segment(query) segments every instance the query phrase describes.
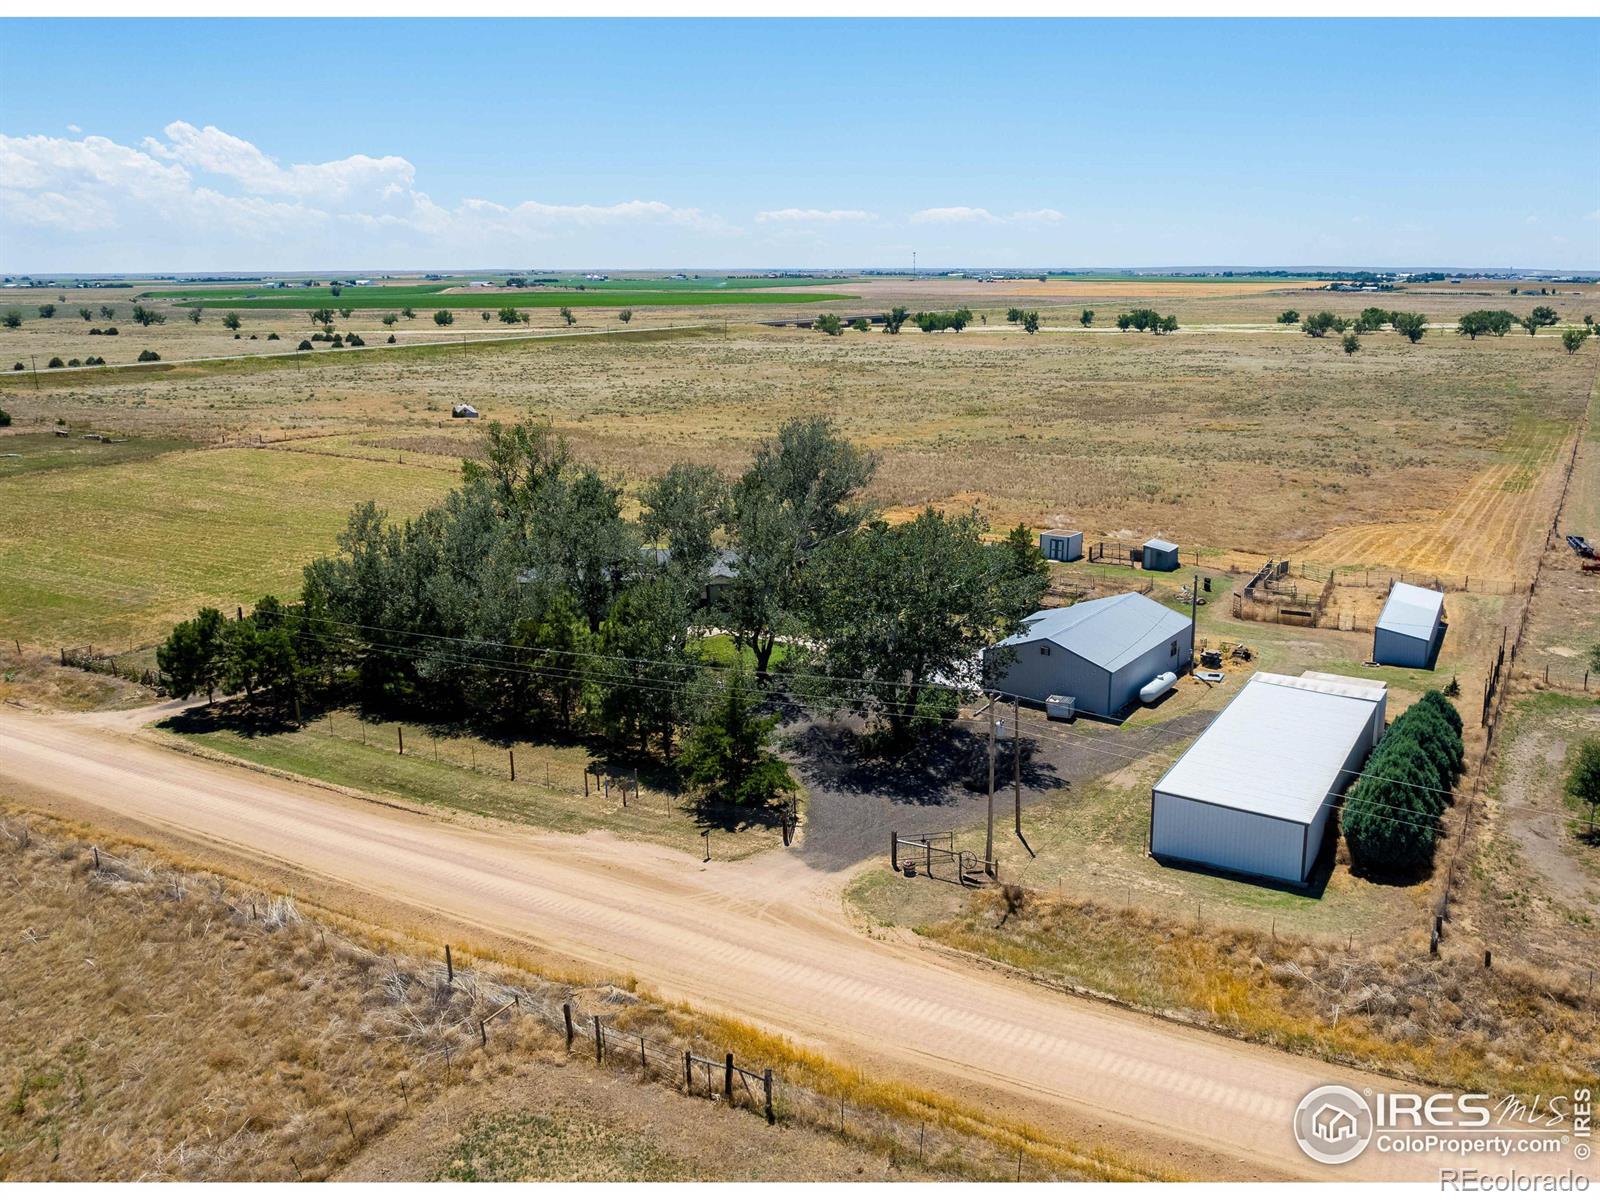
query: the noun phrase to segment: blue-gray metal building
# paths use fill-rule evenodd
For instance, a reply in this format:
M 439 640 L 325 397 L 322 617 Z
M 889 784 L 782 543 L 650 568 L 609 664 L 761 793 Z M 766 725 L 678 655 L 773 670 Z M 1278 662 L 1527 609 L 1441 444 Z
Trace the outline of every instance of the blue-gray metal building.
M 1164 672 L 1184 673 L 1192 664 L 1193 626 L 1189 618 L 1139 593 L 1126 593 L 1034 613 L 1026 619 L 1022 631 L 985 651 L 986 687 L 1042 705 L 1050 695 L 1073 696 L 1078 712 L 1105 717 L 1118 717 L 1137 702 L 1139 689 Z
M 1446 629 L 1443 592 L 1396 581 L 1392 587 L 1374 630 L 1373 661 L 1385 665 L 1432 669 Z
M 1180 567 L 1179 548 L 1175 543 L 1158 538 L 1152 538 L 1143 543 L 1142 565 L 1145 570 L 1168 571 L 1176 570 Z

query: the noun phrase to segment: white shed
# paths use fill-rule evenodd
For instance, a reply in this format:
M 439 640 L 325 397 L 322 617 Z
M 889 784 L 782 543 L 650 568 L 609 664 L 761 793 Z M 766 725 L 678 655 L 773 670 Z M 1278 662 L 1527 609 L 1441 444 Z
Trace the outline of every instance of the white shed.
M 1158 859 L 1196 864 L 1232 873 L 1301 884 L 1307 880 L 1321 852 L 1339 796 L 1359 772 L 1385 729 L 1386 685 L 1368 680 L 1314 672 L 1299 677 L 1257 672 L 1152 790 L 1150 853 Z
M 1443 592 L 1396 581 L 1392 587 L 1374 630 L 1373 661 L 1385 665 L 1432 669 L 1446 629 Z

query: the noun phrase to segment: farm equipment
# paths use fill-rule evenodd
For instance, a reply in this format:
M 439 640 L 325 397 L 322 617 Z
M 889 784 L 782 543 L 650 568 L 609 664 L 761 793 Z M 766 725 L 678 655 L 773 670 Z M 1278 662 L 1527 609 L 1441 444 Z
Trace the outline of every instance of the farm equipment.
M 1581 557 L 1592 560 L 1597 558 L 1597 551 L 1587 538 L 1580 535 L 1568 534 L 1565 539 L 1573 551 Z
M 1581 571 L 1588 573 L 1600 573 L 1600 559 L 1588 561 L 1581 564 Z

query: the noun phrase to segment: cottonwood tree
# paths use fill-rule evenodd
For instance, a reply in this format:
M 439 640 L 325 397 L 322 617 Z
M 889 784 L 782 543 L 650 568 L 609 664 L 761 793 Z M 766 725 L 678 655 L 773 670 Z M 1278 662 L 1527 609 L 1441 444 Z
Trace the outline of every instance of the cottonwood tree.
M 1533 309 L 1529 316 L 1520 322 L 1528 332 L 1530 336 L 1534 336 L 1540 328 L 1557 324 L 1559 320 L 1559 316 L 1553 308 L 1546 306 L 1538 306 Z
M 236 331 L 240 329 L 242 325 L 242 321 L 238 313 L 230 311 L 223 316 L 222 323 L 225 328 L 231 331 Z
M 576 322 L 576 318 L 570 307 L 564 306 L 559 309 L 560 316 L 564 319 L 566 325 L 571 328 Z
M 1095 316 L 1094 310 L 1090 309 L 1085 309 L 1079 314 L 1080 325 L 1086 328 L 1092 327 Z
M 133 307 L 131 317 L 135 322 L 144 327 L 165 323 L 166 319 L 165 314 L 137 302 Z
M 831 313 L 822 313 L 815 319 L 814 328 L 830 336 L 841 336 L 843 331 L 843 324 L 837 314 Z
M 652 738 L 658 738 L 662 757 L 671 761 L 675 727 L 688 718 L 698 662 L 689 644 L 690 610 L 680 588 L 670 579 L 659 577 L 637 582 L 619 596 L 599 632 L 599 648 L 606 673 L 595 685 L 600 695 L 597 714 L 606 737 L 618 746 L 649 753 Z
M 192 324 L 197 326 L 202 322 L 203 307 L 196 305 L 189 310 L 188 317 Z
M 923 729 L 952 715 L 956 700 L 948 685 L 973 689 L 981 683 L 978 659 L 981 649 L 1017 631 L 1024 616 L 1035 609 L 1044 587 L 1036 575 L 1018 573 L 1012 548 L 983 541 L 987 526 L 975 513 L 948 517 L 929 507 L 911 521 L 893 525 L 879 520 L 824 547 L 817 555 L 808 592 L 809 617 L 817 648 L 798 652 L 819 670 L 796 675 L 798 688 L 820 707 L 850 710 L 880 725 L 894 744 L 905 744 Z
M 884 327 L 884 334 L 897 335 L 910 316 L 909 310 L 903 306 L 896 306 L 885 316 Z
M 765 681 L 774 647 L 782 634 L 800 631 L 803 576 L 812 559 L 824 547 L 856 530 L 870 511 L 860 497 L 876 470 L 877 459 L 840 436 L 827 418 L 796 418 L 782 425 L 776 438 L 758 445 L 752 464 L 731 489 L 729 523 L 738 571 L 725 593 L 736 641 L 752 650 L 759 678 Z
M 1427 319 L 1422 313 L 1396 312 L 1392 315 L 1391 324 L 1396 332 L 1414 344 L 1421 340 L 1426 331 Z
M 1344 352 L 1348 355 L 1354 354 L 1360 350 L 1361 344 L 1357 335 L 1353 332 L 1345 335 L 1342 344 Z
M 1589 738 L 1580 743 L 1566 785 L 1567 794 L 1577 803 L 1587 808 L 1590 836 L 1593 837 L 1597 810 L 1600 806 L 1600 739 Z
M 716 534 L 723 523 L 728 495 L 727 483 L 713 467 L 678 462 L 641 489 L 641 528 L 646 538 L 667 548 L 669 565 L 694 595 L 698 594 L 716 552 Z
M 438 310 L 434 312 L 433 317 L 434 322 L 441 327 L 451 325 L 454 321 L 454 317 L 452 311 L 447 310 Z
M 618 312 L 618 318 L 622 323 L 627 324 L 631 322 L 633 315 L 632 309 L 624 309 Z
M 1572 328 L 1563 331 L 1561 336 L 1563 346 L 1568 354 L 1574 354 L 1579 350 L 1590 335 L 1590 330 L 1586 328 Z

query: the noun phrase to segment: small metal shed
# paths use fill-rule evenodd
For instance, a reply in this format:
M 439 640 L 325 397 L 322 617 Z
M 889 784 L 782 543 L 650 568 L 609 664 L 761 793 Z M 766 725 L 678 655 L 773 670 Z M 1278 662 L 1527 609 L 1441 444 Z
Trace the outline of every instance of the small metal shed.
M 1169 571 L 1177 570 L 1180 566 L 1179 555 L 1179 547 L 1174 543 L 1158 538 L 1151 538 L 1143 544 L 1142 566 L 1146 570 Z
M 1316 672 L 1299 677 L 1257 672 L 1152 789 L 1150 853 L 1157 858 L 1297 884 L 1306 882 L 1321 852 L 1340 794 L 1357 776 L 1384 730 L 1387 690 L 1381 682 Z
M 1432 669 L 1446 629 L 1443 592 L 1396 581 L 1392 587 L 1374 630 L 1373 661 L 1385 665 Z
M 1080 559 L 1083 555 L 1083 535 L 1081 531 L 1072 531 L 1061 529 L 1050 529 L 1042 532 L 1039 539 L 1040 549 L 1046 559 L 1054 561 L 1071 562 Z

